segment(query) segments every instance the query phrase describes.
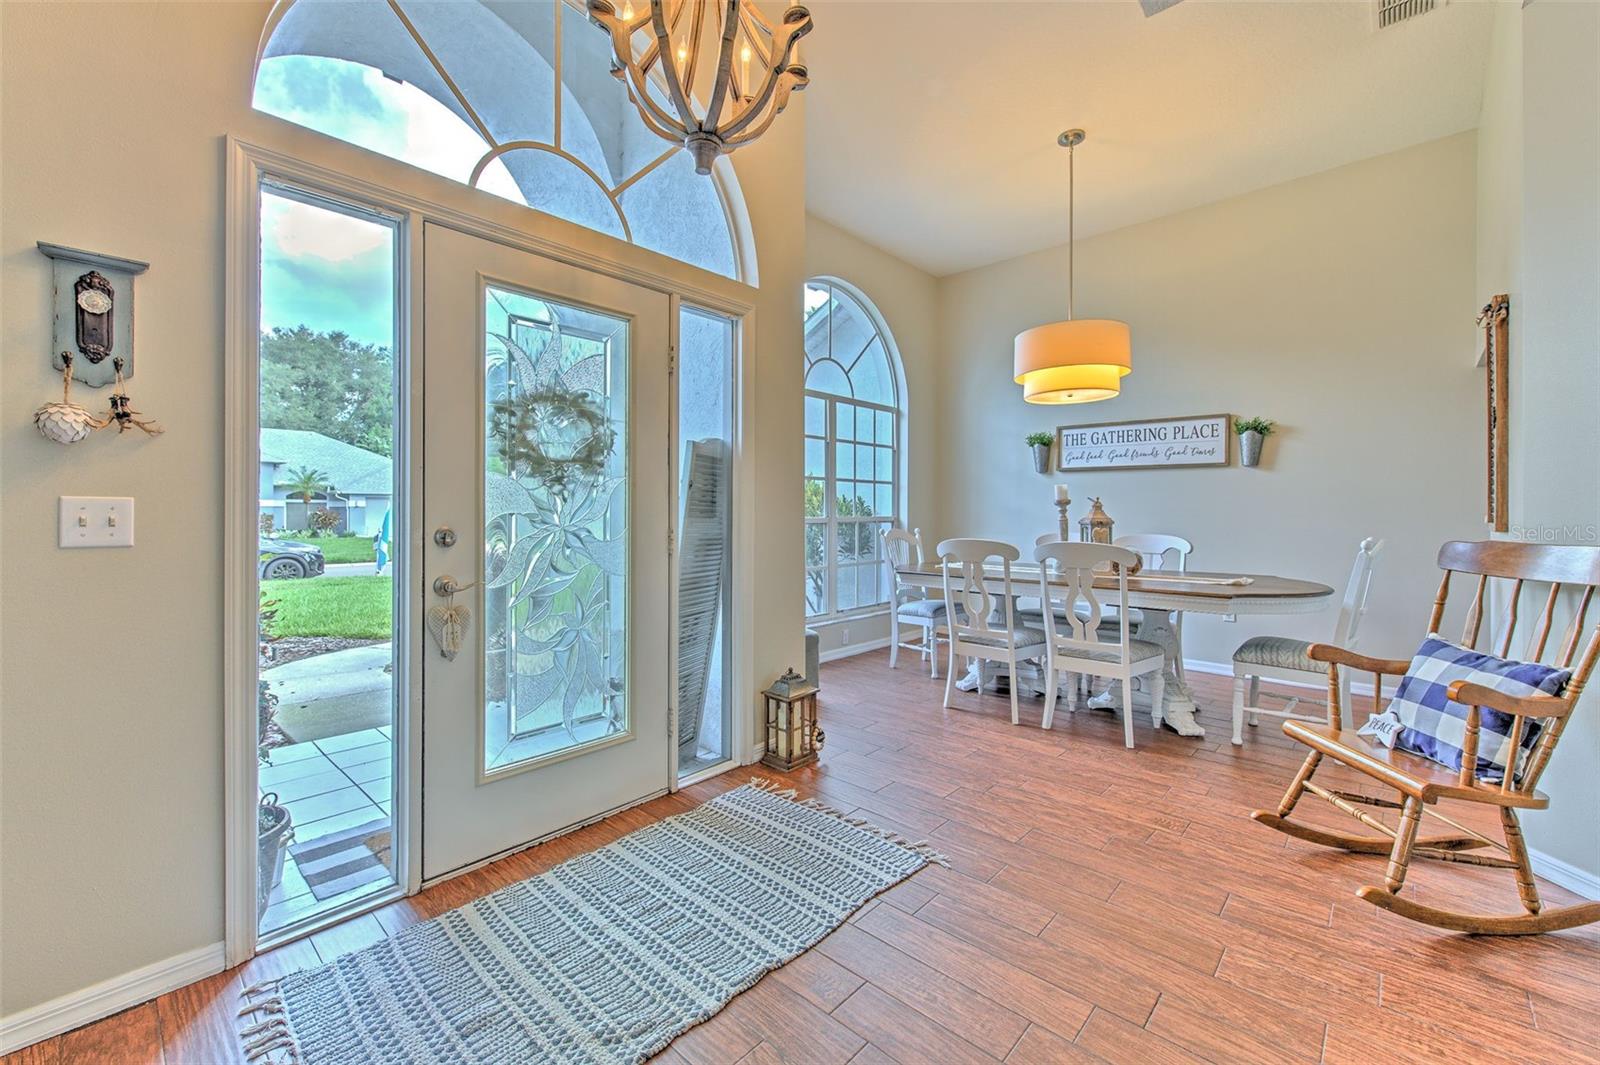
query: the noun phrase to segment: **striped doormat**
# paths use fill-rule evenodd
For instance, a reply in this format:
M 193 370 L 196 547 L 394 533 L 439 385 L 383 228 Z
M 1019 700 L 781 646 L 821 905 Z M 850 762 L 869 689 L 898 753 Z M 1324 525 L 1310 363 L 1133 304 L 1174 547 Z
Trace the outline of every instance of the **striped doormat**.
M 390 868 L 392 836 L 390 821 L 380 819 L 291 846 L 290 853 L 315 898 L 322 901 L 352 889 L 392 879 Z
M 686 812 L 634 831 L 616 841 L 317 968 L 247 989 L 241 1037 L 251 1062 L 492 1065 L 533 1062 L 581 1065 L 631 1065 L 647 1060 L 680 1033 L 714 1015 L 734 996 L 825 937 L 866 901 L 939 858 L 933 851 L 756 779 Z

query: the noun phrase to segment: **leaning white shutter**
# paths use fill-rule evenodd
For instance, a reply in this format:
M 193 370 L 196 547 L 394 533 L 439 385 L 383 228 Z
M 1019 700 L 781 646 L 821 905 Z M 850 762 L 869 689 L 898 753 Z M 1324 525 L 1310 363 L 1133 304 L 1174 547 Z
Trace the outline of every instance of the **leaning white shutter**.
M 729 557 L 726 478 L 727 474 L 727 449 L 722 439 L 688 441 L 682 469 L 682 511 L 678 540 L 678 739 L 681 758 L 694 758 L 722 608 Z

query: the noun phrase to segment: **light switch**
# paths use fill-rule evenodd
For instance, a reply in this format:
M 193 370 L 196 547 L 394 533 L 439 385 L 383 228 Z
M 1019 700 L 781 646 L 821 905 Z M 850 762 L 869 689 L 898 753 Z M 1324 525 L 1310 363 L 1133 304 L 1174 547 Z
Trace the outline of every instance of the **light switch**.
M 63 548 L 130 547 L 134 545 L 134 499 L 127 497 L 59 497 L 59 546 Z

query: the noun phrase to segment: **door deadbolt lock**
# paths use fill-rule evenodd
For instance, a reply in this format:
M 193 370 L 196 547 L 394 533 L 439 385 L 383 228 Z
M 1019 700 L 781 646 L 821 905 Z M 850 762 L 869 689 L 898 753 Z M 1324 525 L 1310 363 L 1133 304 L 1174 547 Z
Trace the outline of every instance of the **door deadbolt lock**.
M 449 548 L 454 546 L 457 541 L 457 535 L 454 530 L 447 526 L 441 526 L 435 532 L 433 538 L 437 545 L 443 548 Z

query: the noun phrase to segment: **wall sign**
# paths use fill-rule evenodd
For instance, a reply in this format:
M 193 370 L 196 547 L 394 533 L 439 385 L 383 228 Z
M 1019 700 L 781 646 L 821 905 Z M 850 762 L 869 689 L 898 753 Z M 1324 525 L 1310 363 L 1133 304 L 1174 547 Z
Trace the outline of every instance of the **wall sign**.
M 1057 427 L 1058 469 L 1062 472 L 1229 465 L 1231 432 L 1229 414 L 1212 415 Z

